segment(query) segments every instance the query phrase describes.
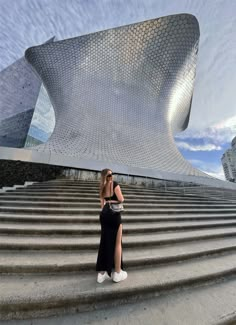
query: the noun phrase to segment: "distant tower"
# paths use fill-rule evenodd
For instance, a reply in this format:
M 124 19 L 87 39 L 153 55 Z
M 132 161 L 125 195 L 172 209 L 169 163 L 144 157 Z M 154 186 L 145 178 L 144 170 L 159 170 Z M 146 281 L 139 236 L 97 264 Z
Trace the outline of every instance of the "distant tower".
M 236 135 L 232 140 L 231 144 L 232 150 L 236 155 Z
M 236 153 L 235 146 L 233 149 L 233 142 L 234 140 L 234 144 L 236 147 L 236 137 L 233 139 L 232 144 L 232 149 L 228 149 L 223 155 L 221 159 L 223 168 L 224 170 L 225 178 L 229 181 L 231 181 L 236 182 Z

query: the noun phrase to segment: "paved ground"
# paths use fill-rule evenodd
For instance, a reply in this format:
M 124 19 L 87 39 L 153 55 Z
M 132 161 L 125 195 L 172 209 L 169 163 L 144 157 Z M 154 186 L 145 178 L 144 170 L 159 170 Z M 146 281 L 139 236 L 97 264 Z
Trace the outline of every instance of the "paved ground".
M 224 281 L 217 284 L 208 285 L 207 290 L 205 286 L 188 289 L 184 289 L 172 292 L 155 298 L 142 301 L 132 304 L 128 304 L 110 308 L 105 310 L 103 309 L 86 313 L 74 314 L 48 318 L 23 320 L 19 321 L 4 321 L 0 322 L 1 325 L 82 325 L 86 324 L 133 325 L 151 325 L 155 324 L 160 325 L 198 325 L 221 324 L 230 319 L 232 324 L 236 324 L 236 278 L 232 277 L 230 280 Z

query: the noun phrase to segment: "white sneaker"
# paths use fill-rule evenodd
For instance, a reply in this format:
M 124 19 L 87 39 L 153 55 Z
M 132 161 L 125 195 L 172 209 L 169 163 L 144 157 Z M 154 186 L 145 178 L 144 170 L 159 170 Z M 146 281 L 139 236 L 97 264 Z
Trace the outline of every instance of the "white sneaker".
M 117 283 L 118 282 L 122 281 L 126 279 L 128 275 L 126 271 L 121 270 L 119 273 L 115 272 L 112 274 L 112 277 L 113 281 Z
M 107 279 L 111 279 L 110 278 L 107 272 L 104 272 L 104 274 L 100 273 L 98 273 L 97 280 L 98 283 L 102 283 L 103 282 Z

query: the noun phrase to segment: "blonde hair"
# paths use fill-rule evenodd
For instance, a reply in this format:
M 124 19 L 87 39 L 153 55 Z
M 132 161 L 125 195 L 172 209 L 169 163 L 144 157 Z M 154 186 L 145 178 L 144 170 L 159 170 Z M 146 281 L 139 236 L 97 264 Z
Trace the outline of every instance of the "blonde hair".
M 100 188 L 99 195 L 100 193 L 100 198 L 103 198 L 104 194 L 105 186 L 107 183 L 106 177 L 109 170 L 110 171 L 112 170 L 107 168 L 105 170 L 104 168 L 101 172 Z

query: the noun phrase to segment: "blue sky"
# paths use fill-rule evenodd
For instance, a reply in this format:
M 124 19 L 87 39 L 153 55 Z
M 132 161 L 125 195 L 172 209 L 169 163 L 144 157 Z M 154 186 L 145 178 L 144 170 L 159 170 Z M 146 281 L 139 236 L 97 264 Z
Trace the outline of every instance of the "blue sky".
M 185 158 L 192 162 L 194 166 L 214 176 L 224 179 L 220 158 L 225 150 L 230 147 L 230 142 L 236 134 L 236 107 L 235 103 L 236 67 L 236 1 L 232 0 L 125 0 L 120 1 L 108 0 L 0 0 L 0 71 L 24 55 L 25 48 L 42 43 L 54 36 L 59 40 L 105 29 L 172 14 L 183 13 L 190 13 L 196 16 L 200 25 L 200 43 L 198 55 L 197 71 L 189 126 L 186 131 L 176 136 L 177 145 Z

